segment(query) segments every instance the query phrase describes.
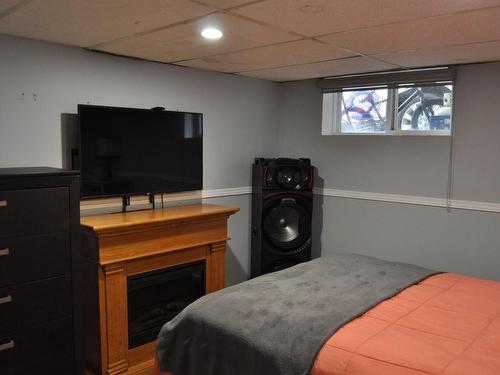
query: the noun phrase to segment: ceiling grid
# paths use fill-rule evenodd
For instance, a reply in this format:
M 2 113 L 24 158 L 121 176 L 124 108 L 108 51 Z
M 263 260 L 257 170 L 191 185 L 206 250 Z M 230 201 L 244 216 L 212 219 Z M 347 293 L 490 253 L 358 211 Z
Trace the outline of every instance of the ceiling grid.
M 335 0 L 151 0 L 139 2 L 135 0 L 3 0 L 0 4 L 0 34 L 4 34 L 76 46 L 103 52 L 202 69 L 235 74 L 276 81 L 286 81 L 329 76 L 418 67 L 492 61 L 500 61 L 500 0 Z M 217 41 L 206 41 L 200 35 L 201 28 L 214 25 L 223 31 L 224 37 Z

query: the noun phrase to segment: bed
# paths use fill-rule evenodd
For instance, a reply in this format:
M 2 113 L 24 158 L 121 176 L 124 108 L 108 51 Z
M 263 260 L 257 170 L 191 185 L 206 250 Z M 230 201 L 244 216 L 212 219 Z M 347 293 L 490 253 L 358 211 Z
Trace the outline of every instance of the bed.
M 192 304 L 174 319 L 163 327 L 159 336 L 156 374 L 181 375 L 363 375 L 379 374 L 390 375 L 408 374 L 479 375 L 500 375 L 500 282 L 485 280 L 448 273 L 441 273 L 408 264 L 389 262 L 353 254 L 336 254 L 299 265 L 283 271 L 260 277 L 206 296 Z

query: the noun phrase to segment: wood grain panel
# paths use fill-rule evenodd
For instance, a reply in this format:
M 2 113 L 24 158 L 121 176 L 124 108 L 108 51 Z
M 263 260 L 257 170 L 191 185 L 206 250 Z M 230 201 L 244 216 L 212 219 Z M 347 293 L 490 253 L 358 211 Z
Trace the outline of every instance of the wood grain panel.
M 98 268 L 98 286 L 101 358 L 98 375 L 114 375 L 118 374 L 141 375 L 153 375 L 155 343 L 149 343 L 133 349 L 128 349 L 128 326 L 127 277 L 152 271 L 201 260 L 205 260 L 206 294 L 225 287 L 225 255 L 228 217 L 240 209 L 232 207 L 201 204 L 197 205 L 171 208 L 154 211 L 144 211 L 82 218 L 81 222 L 85 227 L 84 253 L 88 255 L 86 259 Z M 87 368 L 87 373 L 95 373 L 91 368 Z
M 125 232 L 130 228 L 136 228 L 143 225 L 148 228 L 152 228 L 155 223 L 167 222 L 171 224 L 176 223 L 190 221 L 199 221 L 203 218 L 221 216 L 229 216 L 240 210 L 238 207 L 225 206 L 209 204 L 198 204 L 194 205 L 190 205 L 151 210 L 145 210 L 132 212 L 82 217 L 81 224 L 92 228 L 101 238 L 118 232 Z
M 106 299 L 106 316 L 108 336 L 108 368 L 107 373 L 110 375 L 119 374 L 128 368 L 128 355 L 127 351 L 128 343 L 128 328 L 127 313 L 128 309 L 127 302 L 127 284 L 125 263 L 117 263 L 105 267 Z
M 226 241 L 212 244 L 211 249 L 210 263 L 207 266 L 207 273 L 209 273 L 209 278 L 210 282 L 207 286 L 207 293 L 215 291 L 221 289 L 225 287 L 225 261 Z
M 194 221 L 181 225 L 172 226 L 168 225 L 162 226 L 155 226 L 149 230 L 144 228 L 140 231 L 131 231 L 118 236 L 106 237 L 100 238 L 100 263 L 104 264 L 141 258 L 149 256 L 196 246 L 208 245 L 214 242 L 223 241 L 227 240 L 227 230 L 226 223 L 227 219 L 225 218 L 210 218 L 204 221 L 198 222 Z
M 157 341 L 155 341 L 145 344 L 135 348 L 128 351 L 129 363 L 131 368 L 148 361 L 151 360 L 151 355 L 155 350 Z
M 155 362 L 154 359 L 150 359 L 130 368 L 129 369 L 126 373 L 128 375 L 155 375 L 155 370 L 154 366 Z
M 203 247 L 184 249 L 180 251 L 163 254 L 151 257 L 141 258 L 127 262 L 127 276 L 130 276 L 166 268 L 174 266 L 193 262 L 205 259 L 210 255 L 210 246 Z
M 99 316 L 100 328 L 101 346 L 101 350 L 102 370 L 107 369 L 108 365 L 108 334 L 107 323 L 106 290 L 106 279 L 103 267 L 99 267 L 98 271 L 99 301 Z

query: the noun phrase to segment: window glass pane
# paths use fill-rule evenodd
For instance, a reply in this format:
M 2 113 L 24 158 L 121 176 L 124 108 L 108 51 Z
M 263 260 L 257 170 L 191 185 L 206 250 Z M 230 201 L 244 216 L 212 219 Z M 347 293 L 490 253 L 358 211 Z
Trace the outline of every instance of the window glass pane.
M 387 111 L 388 89 L 363 89 L 352 91 L 346 91 L 341 94 L 341 109 L 342 113 L 341 122 L 341 132 L 353 132 L 357 133 L 370 132 L 385 132 L 387 115 Z
M 453 87 L 450 85 L 435 85 L 437 86 L 401 88 L 398 88 L 396 100 L 397 106 L 397 128 L 404 131 L 450 130 L 451 126 L 452 102 Z

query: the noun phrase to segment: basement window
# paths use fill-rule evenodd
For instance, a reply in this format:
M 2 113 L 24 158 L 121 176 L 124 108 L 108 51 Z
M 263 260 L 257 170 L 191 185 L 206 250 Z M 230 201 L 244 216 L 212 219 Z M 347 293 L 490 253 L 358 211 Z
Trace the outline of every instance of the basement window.
M 450 135 L 452 123 L 453 86 L 454 70 L 450 68 L 439 68 L 441 69 L 380 73 L 365 75 L 349 76 L 320 80 L 320 86 L 323 90 L 322 135 Z

